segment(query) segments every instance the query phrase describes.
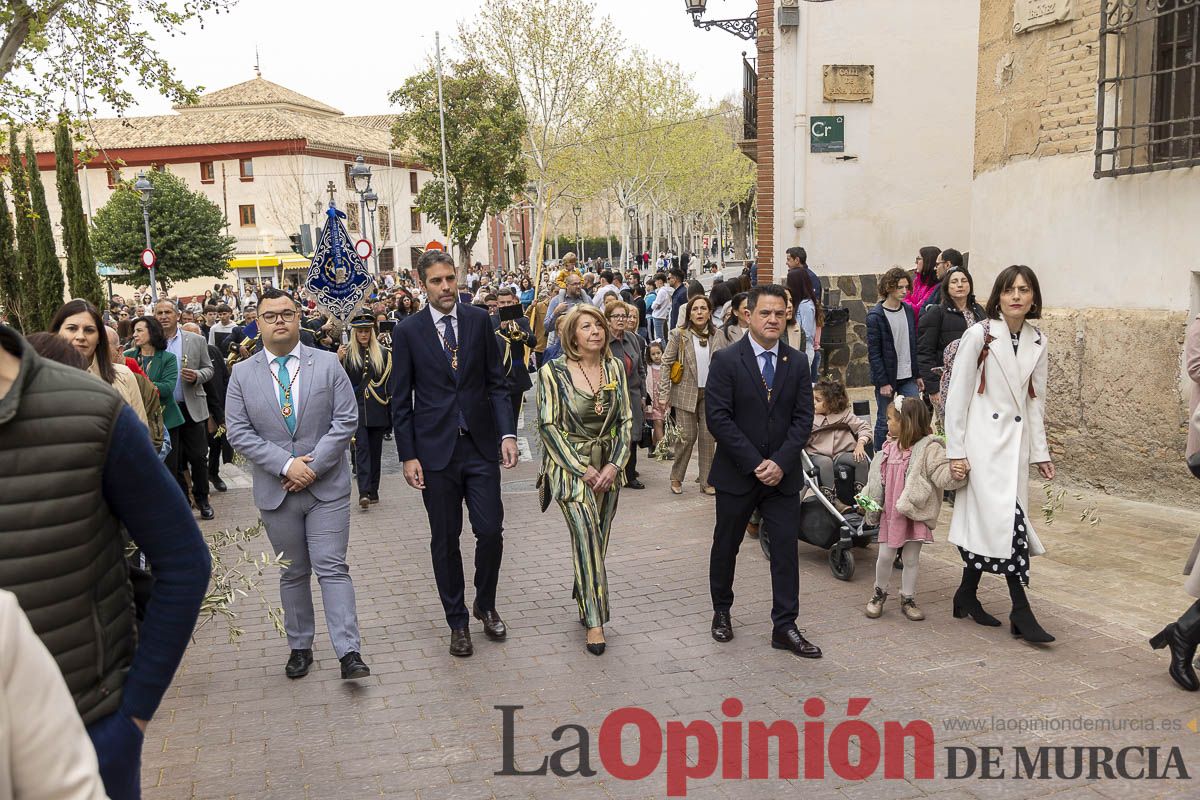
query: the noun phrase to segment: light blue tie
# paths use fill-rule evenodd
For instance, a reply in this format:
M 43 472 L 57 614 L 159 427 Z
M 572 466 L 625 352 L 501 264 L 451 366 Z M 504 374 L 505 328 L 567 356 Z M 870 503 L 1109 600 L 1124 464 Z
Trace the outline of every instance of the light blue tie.
M 294 434 L 296 429 L 295 403 L 292 402 L 290 391 L 284 389 L 290 390 L 291 382 L 291 377 L 286 364 L 290 357 L 285 355 L 273 359 L 278 366 L 278 380 L 279 400 L 281 409 L 286 406 L 290 408 L 290 413 L 284 415 L 284 421 L 290 433 Z
M 775 375 L 775 369 L 773 364 L 774 352 L 766 351 L 761 354 L 765 361 L 762 370 L 762 374 L 763 380 L 769 393 L 773 388 L 773 383 Z

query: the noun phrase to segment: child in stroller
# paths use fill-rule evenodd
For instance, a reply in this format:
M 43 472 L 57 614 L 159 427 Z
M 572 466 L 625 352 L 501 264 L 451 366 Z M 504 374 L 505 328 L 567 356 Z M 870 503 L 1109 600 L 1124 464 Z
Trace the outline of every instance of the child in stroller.
M 821 378 L 813 388 L 814 412 L 813 428 L 806 447 L 810 459 L 820 472 L 821 490 L 840 512 L 854 508 L 854 498 L 866 484 L 870 463 L 868 449 L 874 437 L 870 423 L 855 415 L 851 408 L 845 387 L 839 382 L 830 378 Z M 839 473 L 842 477 L 841 486 L 838 480 Z

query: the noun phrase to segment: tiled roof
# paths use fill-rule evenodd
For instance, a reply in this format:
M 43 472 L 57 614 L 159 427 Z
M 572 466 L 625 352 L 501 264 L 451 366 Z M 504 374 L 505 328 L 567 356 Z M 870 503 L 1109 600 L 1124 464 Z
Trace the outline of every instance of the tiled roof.
M 324 117 L 276 108 L 248 109 L 210 110 L 204 113 L 139 117 L 94 119 L 84 129 L 85 139 L 93 148 L 106 150 L 197 145 L 211 145 L 219 152 L 221 145 L 286 140 L 305 140 L 307 147 L 387 157 L 392 135 L 388 129 L 355 124 L 341 117 Z M 53 151 L 53 132 L 37 131 L 34 136 L 35 148 L 39 153 Z M 406 151 L 400 158 L 411 158 Z
M 382 114 L 380 115 L 354 116 L 345 116 L 341 118 L 341 121 L 372 128 L 389 131 L 399 117 L 393 114 Z
M 265 107 L 290 106 L 320 114 L 340 116 L 344 113 L 337 109 L 258 76 L 254 79 L 202 95 L 196 105 L 174 107 L 177 111 L 186 112 L 201 111 L 207 109 L 229 107 L 261 106 Z

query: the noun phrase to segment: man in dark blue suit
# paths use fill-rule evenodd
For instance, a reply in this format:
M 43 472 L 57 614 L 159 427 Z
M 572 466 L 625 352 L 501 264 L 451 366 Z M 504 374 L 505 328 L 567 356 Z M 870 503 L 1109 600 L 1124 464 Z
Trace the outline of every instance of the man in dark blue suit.
M 536 344 L 536 338 L 532 332 L 528 318 L 523 315 L 514 320 L 500 321 L 504 308 L 519 308 L 520 302 L 515 292 L 507 286 L 497 291 L 498 313 L 492 316 L 492 325 L 502 357 L 512 410 L 514 430 L 519 419 L 524 393 L 532 387 L 528 364 L 528 350 Z
M 396 326 L 393 335 L 392 411 L 394 436 L 407 483 L 422 492 L 431 527 L 431 551 L 436 582 L 451 632 L 450 654 L 463 657 L 473 654 L 466 606 L 460 542 L 464 499 L 476 541 L 473 615 L 481 621 L 489 639 L 505 639 L 507 628 L 494 608 L 503 547 L 499 464 L 512 469 L 519 459 L 512 413 L 500 352 L 487 312 L 459 302 L 454 260 L 444 251 L 426 251 L 418 261 L 418 276 L 427 294 L 428 306 Z
M 809 370 L 806 357 L 779 339 L 785 330 L 787 297 L 782 286 L 771 284 L 754 287 L 748 295 L 749 335 L 713 354 L 705 388 L 706 420 L 717 446 L 708 481 L 716 490 L 716 521 L 710 559 L 710 588 L 714 610 L 711 635 L 720 643 L 733 639 L 731 614 L 736 557 L 751 515 L 757 509 L 771 532 L 772 648 L 788 650 L 804 658 L 820 658 L 821 650 L 804 638 L 795 623 L 799 609 L 799 570 L 797 548 L 800 491 L 802 487 L 802 453 L 811 431 L 814 412 Z

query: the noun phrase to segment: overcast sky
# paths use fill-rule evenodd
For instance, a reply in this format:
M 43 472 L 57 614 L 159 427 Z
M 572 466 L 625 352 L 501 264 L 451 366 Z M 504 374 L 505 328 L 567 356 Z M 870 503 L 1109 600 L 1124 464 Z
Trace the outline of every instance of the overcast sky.
M 444 49 L 448 47 L 460 20 L 472 18 L 486 0 L 341 0 L 337 2 L 310 0 L 241 0 L 231 14 L 209 17 L 203 29 L 193 25 L 184 36 L 159 43 L 185 83 L 216 89 L 254 78 L 255 46 L 259 48 L 263 77 L 331 105 L 350 115 L 388 113 L 387 95 L 420 67 L 434 48 L 434 31 L 441 30 Z M 714 101 L 741 90 L 741 51 L 752 51 L 752 43 L 718 30 L 694 29 L 681 0 L 599 0 L 599 9 L 610 16 L 628 44 L 640 46 L 694 74 L 694 85 L 702 97 Z M 749 16 L 755 6 L 752 0 L 717 0 L 710 4 L 709 17 Z M 170 112 L 170 103 L 155 94 L 138 91 L 139 102 L 128 114 L 138 116 Z

